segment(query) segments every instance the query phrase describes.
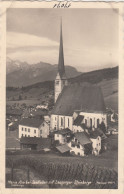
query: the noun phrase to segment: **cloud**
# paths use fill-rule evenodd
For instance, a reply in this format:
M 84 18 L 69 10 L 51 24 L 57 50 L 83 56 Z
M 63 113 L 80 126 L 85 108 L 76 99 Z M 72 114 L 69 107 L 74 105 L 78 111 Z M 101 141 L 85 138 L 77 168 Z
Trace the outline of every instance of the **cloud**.
M 45 37 L 40 37 L 28 34 L 11 32 L 7 32 L 7 56 L 14 60 L 26 61 L 30 64 L 34 64 L 39 62 L 42 61 L 53 64 L 57 64 L 58 62 L 59 50 L 59 43 L 55 41 L 53 41 Z M 105 67 L 118 65 L 118 56 L 117 49 L 111 48 L 107 45 L 104 45 L 104 46 L 100 48 L 100 47 L 91 46 L 89 47 L 82 44 L 82 45 L 75 44 L 68 47 L 68 46 L 64 44 L 64 57 L 65 65 L 70 65 L 78 68 L 79 70 L 84 72 L 87 71 L 103 68 Z
M 51 40 L 45 37 L 40 37 L 33 35 L 23 33 L 11 32 L 7 32 L 7 48 L 12 48 L 27 47 L 42 46 L 42 47 L 53 46 L 58 46 L 58 42 Z

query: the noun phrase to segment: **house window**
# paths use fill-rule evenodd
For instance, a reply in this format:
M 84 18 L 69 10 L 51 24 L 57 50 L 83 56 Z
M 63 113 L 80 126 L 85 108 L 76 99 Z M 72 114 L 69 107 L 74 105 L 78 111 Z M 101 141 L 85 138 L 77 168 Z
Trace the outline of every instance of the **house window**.
M 75 145 L 72 141 L 71 143 L 71 147 L 75 147 Z
M 36 130 L 34 130 L 34 133 L 36 133 Z
M 27 128 L 25 128 L 25 131 L 27 131 Z
M 100 147 L 100 142 L 99 145 Z
M 30 137 L 30 135 L 27 136 Z
M 68 128 L 69 126 L 69 117 L 68 119 Z
M 23 138 L 23 133 L 22 136 Z
M 27 137 L 27 135 L 24 136 Z
M 75 137 L 75 142 L 77 142 L 77 139 Z
M 42 130 L 40 130 L 40 134 L 42 134 Z
M 44 123 L 42 125 L 44 128 Z
M 80 155 L 80 153 L 78 152 L 79 157 Z
M 23 128 L 22 126 L 22 130 L 23 132 Z
M 30 132 L 30 129 L 28 129 L 28 132 Z
M 79 145 L 78 143 L 77 148 L 80 148 L 80 144 Z

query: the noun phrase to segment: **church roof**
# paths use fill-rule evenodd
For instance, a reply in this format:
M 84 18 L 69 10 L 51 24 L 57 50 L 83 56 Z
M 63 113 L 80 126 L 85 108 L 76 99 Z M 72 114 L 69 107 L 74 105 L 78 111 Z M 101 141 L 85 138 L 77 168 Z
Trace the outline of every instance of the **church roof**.
M 62 30 L 62 20 L 61 22 L 60 36 L 60 42 L 59 51 L 59 55 L 58 68 L 58 72 L 61 78 L 63 78 L 63 76 L 66 77 L 65 74 L 64 60 L 63 44 Z
M 61 115 L 72 116 L 75 110 L 79 110 L 85 112 L 105 112 L 106 109 L 102 93 L 101 88 L 97 86 L 89 85 L 68 85 L 70 86 L 65 86 L 58 98 L 56 103 L 52 112 L 52 114 L 59 115 Z

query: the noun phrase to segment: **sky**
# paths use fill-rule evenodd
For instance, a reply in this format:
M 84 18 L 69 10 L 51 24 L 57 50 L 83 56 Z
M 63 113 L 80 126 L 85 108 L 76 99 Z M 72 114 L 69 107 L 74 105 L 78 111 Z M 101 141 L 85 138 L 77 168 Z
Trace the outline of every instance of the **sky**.
M 41 61 L 53 64 L 57 64 L 58 62 L 59 49 L 60 29 L 60 21 L 62 17 L 64 57 L 65 65 L 70 65 L 74 67 L 79 71 L 85 72 L 108 67 L 113 67 L 118 65 L 118 32 L 119 27 L 118 20 L 119 22 L 117 11 L 119 10 L 109 9 L 54 9 L 32 8 L 10 8 L 7 12 L 7 56 L 14 60 L 26 61 L 30 64 L 35 64 Z

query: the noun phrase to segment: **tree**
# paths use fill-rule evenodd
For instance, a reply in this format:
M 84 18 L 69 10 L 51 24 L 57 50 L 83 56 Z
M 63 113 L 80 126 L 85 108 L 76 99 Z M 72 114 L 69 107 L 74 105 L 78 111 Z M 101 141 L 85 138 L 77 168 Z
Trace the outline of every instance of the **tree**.
M 99 123 L 99 128 L 104 132 L 102 133 L 106 133 L 106 128 L 104 122 L 102 121 L 100 125 Z

